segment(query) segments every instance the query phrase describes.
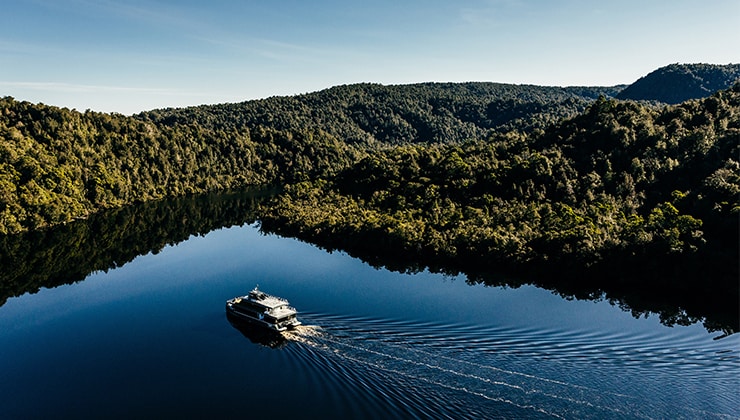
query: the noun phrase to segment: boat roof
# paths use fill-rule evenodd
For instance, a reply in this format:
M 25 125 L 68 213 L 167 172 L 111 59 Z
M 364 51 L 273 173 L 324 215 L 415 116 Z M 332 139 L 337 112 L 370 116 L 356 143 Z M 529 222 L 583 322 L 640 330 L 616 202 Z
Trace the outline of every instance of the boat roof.
M 246 297 L 248 301 L 258 304 L 267 308 L 273 309 L 281 306 L 285 306 L 290 303 L 285 299 L 270 295 L 261 291 L 260 292 L 256 286 Z

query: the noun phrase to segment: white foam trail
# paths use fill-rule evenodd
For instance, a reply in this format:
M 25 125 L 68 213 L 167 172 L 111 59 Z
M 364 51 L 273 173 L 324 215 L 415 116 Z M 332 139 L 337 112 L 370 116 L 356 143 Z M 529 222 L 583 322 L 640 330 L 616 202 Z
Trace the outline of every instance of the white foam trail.
M 563 418 L 558 415 L 533 406 L 517 404 L 512 401 L 483 394 L 478 392 L 403 372 L 365 360 L 360 360 L 342 353 L 326 344 L 327 342 L 403 363 L 409 364 L 476 381 L 496 386 L 511 388 L 526 394 L 535 394 L 601 410 L 607 411 L 638 418 L 653 419 L 642 413 L 631 412 L 611 407 L 597 405 L 588 401 L 557 395 L 536 389 L 526 389 L 522 386 L 467 373 L 462 372 L 436 365 L 405 358 L 359 346 L 332 338 L 317 326 L 301 326 L 287 334 L 283 333 L 288 339 L 329 351 L 338 356 L 379 369 L 437 385 L 447 388 L 461 391 L 495 401 L 510 403 L 520 408 L 532 408 L 554 417 Z M 622 398 L 640 400 L 640 398 L 625 394 L 600 390 L 580 385 L 520 372 L 500 368 L 493 366 L 477 363 L 390 343 L 386 340 L 377 339 L 385 345 L 402 350 L 424 355 L 431 358 L 442 359 L 479 368 L 571 388 L 592 392 L 602 395 L 606 394 Z M 705 411 L 687 407 L 688 411 L 721 418 L 735 418 L 725 414 Z
M 622 410 L 615 408 L 596 405 L 588 401 L 579 400 L 548 393 L 535 389 L 526 389 L 518 385 L 510 384 L 506 382 L 493 380 L 476 375 L 463 373 L 450 369 L 444 368 L 440 366 L 412 360 L 342 342 L 324 337 L 325 340 L 354 349 L 398 361 L 439 371 L 456 376 L 475 380 L 493 385 L 497 385 L 519 390 L 525 394 L 536 394 L 556 399 L 587 406 L 593 408 L 623 414 L 627 414 Z M 529 377 L 539 379 L 544 379 L 531 375 L 521 374 Z M 565 385 L 569 384 L 557 381 L 552 381 Z M 650 417 L 644 416 L 637 416 L 640 417 L 650 419 Z M 635 412 L 629 414 L 636 416 Z M 434 357 L 435 355 L 427 354 Z M 456 358 L 451 360 L 456 361 Z M 496 368 L 491 369 L 501 370 Z M 505 372 L 509 371 L 500 370 Z
M 300 325 L 290 330 L 283 331 L 281 334 L 285 339 L 316 347 L 321 346 L 314 340 L 317 338 L 322 336 L 323 334 L 321 327 L 313 325 Z
M 492 396 L 482 393 L 455 386 L 420 376 L 409 374 L 409 373 L 386 367 L 381 365 L 352 357 L 345 354 L 336 353 L 339 357 L 380 370 L 397 375 L 403 376 L 415 380 L 417 380 L 448 389 L 461 392 L 486 399 L 491 401 L 505 403 L 523 409 L 529 409 L 557 418 L 565 420 L 565 418 L 559 415 L 531 405 L 522 405 L 507 399 Z
M 328 346 L 319 344 L 312 340 L 307 340 L 300 335 L 305 332 L 311 337 L 321 337 L 322 340 L 360 351 L 397 361 L 439 371 L 448 374 L 474 380 L 493 385 L 515 389 L 525 394 L 537 394 L 595 408 L 625 414 L 622 410 L 598 406 L 589 402 L 551 394 L 535 389 L 525 389 L 521 386 L 501 381 L 494 380 L 476 375 L 463 373 L 436 365 L 412 360 L 377 351 L 329 338 L 326 334 L 322 334 L 316 326 L 310 329 L 295 330 L 285 338 L 292 339 L 296 337 L 296 341 L 309 345 L 322 347 L 328 350 Z M 520 408 L 537 408 L 533 406 L 524 406 L 505 399 L 490 396 L 463 388 L 454 386 L 418 376 L 403 373 L 405 376 L 448 388 L 463 391 L 469 394 L 480 396 L 490 400 L 513 404 Z M 335 349 L 334 354 L 347 359 L 389 372 L 398 373 L 399 371 L 367 361 L 361 360 L 341 353 Z M 536 409 L 548 415 L 559 416 L 541 409 Z

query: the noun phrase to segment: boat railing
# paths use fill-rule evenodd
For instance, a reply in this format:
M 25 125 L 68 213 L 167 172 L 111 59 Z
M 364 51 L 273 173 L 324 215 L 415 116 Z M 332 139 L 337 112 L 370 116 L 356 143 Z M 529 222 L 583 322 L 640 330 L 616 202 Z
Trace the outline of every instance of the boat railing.
M 250 296 L 251 296 L 259 300 L 263 300 L 269 298 L 271 298 L 281 302 L 287 303 L 289 302 L 287 299 L 269 294 L 258 290 L 256 288 L 250 292 Z
M 286 303 L 286 304 L 290 302 L 287 299 L 272 295 L 266 294 L 265 294 L 267 297 L 272 298 L 280 302 Z

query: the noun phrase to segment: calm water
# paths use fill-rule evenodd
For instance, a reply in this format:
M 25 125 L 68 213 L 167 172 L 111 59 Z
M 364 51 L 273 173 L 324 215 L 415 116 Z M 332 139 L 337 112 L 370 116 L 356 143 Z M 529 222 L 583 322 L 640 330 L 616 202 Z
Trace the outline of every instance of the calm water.
M 11 298 L 0 308 L 0 418 L 213 418 L 217 417 L 276 418 L 645 418 L 740 418 L 740 334 L 717 340 L 700 325 L 665 327 L 654 317 L 637 319 L 606 302 L 568 301 L 533 286 L 511 289 L 470 286 L 461 279 L 426 273 L 407 275 L 375 269 L 342 253 L 329 253 L 295 240 L 262 235 L 256 227 L 250 225 L 217 230 L 137 258 L 118 268 L 91 274 L 84 281 Z M 248 292 L 257 283 L 263 290 L 291 299 L 305 325 L 271 347 L 256 343 L 258 338 L 229 324 L 224 314 L 224 300 Z

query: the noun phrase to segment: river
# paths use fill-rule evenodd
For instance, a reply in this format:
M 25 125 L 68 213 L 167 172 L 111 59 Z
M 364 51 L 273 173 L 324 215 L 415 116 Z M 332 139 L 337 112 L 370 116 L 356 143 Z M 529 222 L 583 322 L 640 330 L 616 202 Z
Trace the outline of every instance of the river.
M 0 309 L 0 418 L 210 418 L 223 417 L 266 418 L 680 418 L 740 418 L 740 336 L 707 331 L 702 324 L 665 326 L 657 316 L 637 317 L 606 300 L 570 300 L 534 286 L 489 287 L 467 283 L 465 277 L 428 273 L 406 274 L 375 268 L 342 252 L 327 252 L 312 245 L 260 231 L 258 223 L 248 217 L 240 223 L 201 224 L 188 237 L 163 239 L 142 256 L 117 257 L 76 277 L 52 267 L 18 274 L 12 281 L 49 276 L 41 286 L 10 294 Z M 224 301 L 246 293 L 258 284 L 261 290 L 290 299 L 304 325 L 282 337 L 265 339 L 257 332 L 232 325 L 225 316 Z M 196 217 L 178 216 L 186 226 Z

